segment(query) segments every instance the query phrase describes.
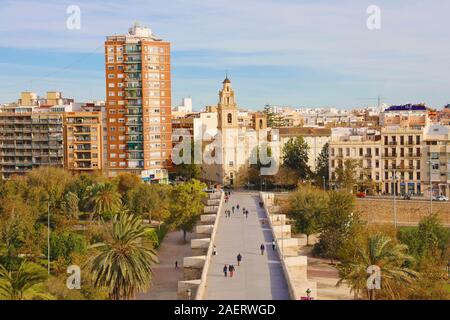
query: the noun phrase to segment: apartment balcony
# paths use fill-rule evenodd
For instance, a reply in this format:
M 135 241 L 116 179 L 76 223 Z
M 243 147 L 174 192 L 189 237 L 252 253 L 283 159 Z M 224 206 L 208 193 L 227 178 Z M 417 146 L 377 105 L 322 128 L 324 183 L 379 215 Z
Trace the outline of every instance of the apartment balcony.
M 365 154 L 365 157 L 367 158 L 371 158 L 374 156 L 371 154 Z
M 143 52 L 141 51 L 141 47 L 126 47 L 125 53 L 128 54 L 135 54 Z
M 140 59 L 127 59 L 127 60 L 123 62 L 126 64 L 139 64 L 143 61 Z
M 142 72 L 142 68 L 131 68 L 127 67 L 129 68 L 125 68 L 124 72 L 127 73 L 140 73 Z
M 423 156 L 419 153 L 420 154 L 414 153 L 409 153 L 408 152 L 407 157 L 412 158 L 420 158 Z
M 75 143 L 83 143 L 89 142 L 93 141 L 89 138 L 82 138 L 82 136 L 79 136 L 76 138 L 77 139 L 72 142 Z
M 382 156 L 385 158 L 396 158 L 400 155 L 398 154 L 394 153 L 396 154 L 390 153 L 386 153 Z
M 24 173 L 28 172 L 32 170 L 32 167 L 30 166 L 28 167 L 22 167 L 6 168 L 2 167 L 0 171 L 6 173 Z
M 92 163 L 88 162 L 84 163 L 75 163 L 74 162 L 73 169 L 82 170 L 92 170 L 94 169 L 92 165 Z
M 89 135 L 93 132 L 90 130 L 77 130 L 72 132 L 74 133 L 72 134 L 77 135 Z
M 394 146 L 398 145 L 397 141 L 391 141 L 387 143 L 389 144 L 387 145 Z
M 12 148 L 20 150 L 29 150 L 33 148 L 34 147 L 30 144 L 28 145 L 12 145 L 11 149 Z
M 92 157 L 90 156 L 88 157 L 75 157 L 74 160 L 77 161 L 91 161 L 92 159 Z
M 33 165 L 33 161 L 29 160 L 1 160 L 0 163 L 2 165 L 10 165 L 10 166 L 14 165 L 18 166 L 23 165 Z
M 142 99 L 142 95 L 138 94 L 130 94 L 126 93 L 125 95 L 125 99 L 132 100 Z

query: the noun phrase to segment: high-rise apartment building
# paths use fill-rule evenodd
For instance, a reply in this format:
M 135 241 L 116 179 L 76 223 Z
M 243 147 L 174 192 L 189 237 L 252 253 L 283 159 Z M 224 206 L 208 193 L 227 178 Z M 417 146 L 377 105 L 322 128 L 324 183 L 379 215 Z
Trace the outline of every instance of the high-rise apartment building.
M 63 114 L 59 113 L 38 112 L 31 106 L 13 106 L 0 108 L 0 170 L 2 179 L 8 179 L 13 175 L 20 175 L 40 166 L 48 166 L 63 167 Z
M 63 167 L 69 170 L 80 171 L 90 171 L 102 169 L 102 114 L 94 104 L 85 105 L 73 103 L 73 99 L 63 98 L 61 92 L 47 92 L 47 98 L 38 98 L 36 94 L 31 92 L 23 92 L 17 103 L 0 106 L 0 178 L 7 179 L 14 175 L 22 175 L 33 169 L 43 166 Z
M 170 43 L 155 37 L 149 28 L 134 25 L 126 35 L 108 36 L 105 45 L 106 85 L 106 93 L 108 164 L 110 174 L 115 175 L 121 172 L 126 172 L 138 174 L 146 181 L 159 182 L 167 182 L 172 147 L 171 136 L 171 88 L 170 57 Z

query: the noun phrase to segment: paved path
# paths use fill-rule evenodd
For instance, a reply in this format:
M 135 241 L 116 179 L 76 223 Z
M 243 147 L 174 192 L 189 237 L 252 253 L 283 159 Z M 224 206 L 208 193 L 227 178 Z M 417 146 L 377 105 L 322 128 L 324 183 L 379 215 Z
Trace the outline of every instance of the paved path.
M 151 286 L 149 291 L 145 293 L 141 293 L 137 295 L 137 300 L 177 300 L 177 295 L 178 281 L 183 280 L 183 257 L 191 255 L 190 239 L 192 238 L 193 234 L 187 234 L 187 242 L 183 243 L 183 233 L 179 231 L 166 234 L 160 247 L 158 250 L 158 255 L 159 263 L 153 266 L 153 277 Z M 178 260 L 178 269 L 174 269 L 175 260 Z
M 278 256 L 271 246 L 272 238 L 271 231 L 267 226 L 263 227 L 260 220 L 265 217 L 263 209 L 259 208 L 259 195 L 255 193 L 233 193 L 229 202 L 223 206 L 215 241 L 218 253 L 217 257 L 213 255 L 207 278 L 205 299 L 212 300 L 226 299 L 247 300 L 281 300 L 290 299 L 287 286 Z M 236 272 L 233 278 L 225 277 L 222 271 L 224 264 L 235 264 Z M 232 213 L 230 218 L 225 217 L 225 210 L 237 205 L 238 202 L 240 206 L 240 213 Z M 236 256 L 240 253 L 243 257 L 241 266 L 237 266 Z M 266 245 L 266 252 L 262 256 L 259 248 L 262 242 Z M 248 220 L 243 216 L 242 211 L 243 207 L 249 210 Z

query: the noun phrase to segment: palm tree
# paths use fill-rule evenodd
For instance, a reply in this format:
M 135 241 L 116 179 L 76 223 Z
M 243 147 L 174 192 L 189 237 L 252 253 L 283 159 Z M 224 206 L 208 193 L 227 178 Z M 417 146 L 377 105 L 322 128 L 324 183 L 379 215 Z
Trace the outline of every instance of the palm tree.
M 99 250 L 88 260 L 87 265 L 93 277 L 93 282 L 96 287 L 105 287 L 109 292 L 110 298 L 115 300 L 124 299 L 130 299 L 134 298 L 136 293 L 146 290 L 149 286 L 152 274 L 152 265 L 157 262 L 157 257 L 149 238 L 147 237 L 149 229 L 143 226 L 141 219 L 131 214 L 121 213 L 113 217 L 112 222 L 108 227 L 108 239 L 103 243 L 98 243 L 90 247 Z
M 51 296 L 43 292 L 41 285 L 47 280 L 47 274 L 45 269 L 35 264 L 24 261 L 22 262 L 17 271 L 8 271 L 4 266 L 0 265 L 0 298 L 9 300 L 40 299 L 50 299 Z
M 115 212 L 120 208 L 121 204 L 121 198 L 120 194 L 112 183 L 107 182 L 105 183 L 98 183 L 91 186 L 87 188 L 87 202 L 91 207 L 93 211 L 91 215 L 90 220 L 92 220 L 94 214 L 99 217 L 106 212 Z
M 367 246 L 357 247 L 355 256 L 350 261 L 344 261 L 337 267 L 339 272 L 340 279 L 337 284 L 337 287 L 345 281 L 350 287 L 356 298 L 360 297 L 361 293 L 365 293 L 369 299 L 375 300 L 375 289 L 367 289 L 368 269 L 371 266 L 379 266 L 381 274 L 381 289 L 386 296 L 394 299 L 399 296 L 396 288 L 412 282 L 417 277 L 417 273 L 405 266 L 405 262 L 412 262 L 413 258 L 407 254 L 408 246 L 396 243 L 388 236 L 384 234 L 377 234 L 368 238 Z

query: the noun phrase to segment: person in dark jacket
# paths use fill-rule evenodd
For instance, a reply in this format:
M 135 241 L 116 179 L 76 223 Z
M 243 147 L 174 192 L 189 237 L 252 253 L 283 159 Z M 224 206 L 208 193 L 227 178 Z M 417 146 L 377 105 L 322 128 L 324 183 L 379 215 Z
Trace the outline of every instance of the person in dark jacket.
M 261 254 L 261 255 L 265 255 L 264 254 L 265 247 L 264 244 L 261 244 L 260 248 Z
M 239 265 L 240 267 L 240 263 L 242 260 L 242 255 L 239 253 L 237 256 L 238 267 Z
M 233 277 L 234 271 L 234 266 L 233 265 L 229 265 L 228 272 L 229 270 L 230 276 L 231 277 Z
M 225 264 L 223 268 L 223 272 L 225 277 L 227 277 L 228 268 L 226 264 Z

